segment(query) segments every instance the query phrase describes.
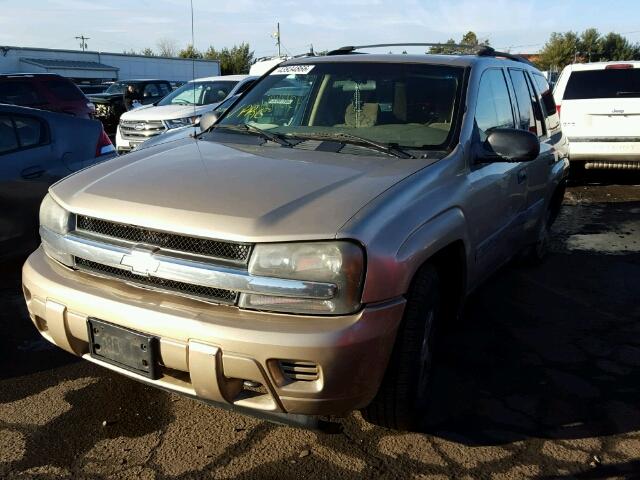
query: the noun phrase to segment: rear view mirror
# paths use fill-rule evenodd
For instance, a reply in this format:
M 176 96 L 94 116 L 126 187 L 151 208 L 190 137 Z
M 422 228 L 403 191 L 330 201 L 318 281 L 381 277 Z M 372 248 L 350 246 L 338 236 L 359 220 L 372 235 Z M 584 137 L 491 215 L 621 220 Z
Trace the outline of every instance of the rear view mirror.
M 219 114 L 216 112 L 207 112 L 202 115 L 200 119 L 200 130 L 203 132 L 207 130 L 217 122 L 219 118 Z
M 533 160 L 538 157 L 540 150 L 540 143 L 538 137 L 534 134 L 528 131 L 510 128 L 498 128 L 491 130 L 486 140 L 483 145 L 483 151 L 480 157 L 480 161 L 485 162 L 524 162 Z

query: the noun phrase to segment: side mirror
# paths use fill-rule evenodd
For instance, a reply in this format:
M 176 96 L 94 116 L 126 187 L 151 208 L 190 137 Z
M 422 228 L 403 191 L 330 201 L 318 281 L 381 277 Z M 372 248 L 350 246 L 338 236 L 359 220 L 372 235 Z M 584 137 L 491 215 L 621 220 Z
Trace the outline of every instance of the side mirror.
M 220 116 L 217 112 L 206 112 L 200 117 L 200 121 L 199 123 L 201 131 L 206 131 L 217 122 Z
M 540 150 L 540 143 L 538 137 L 534 134 L 528 131 L 510 128 L 497 128 L 490 131 L 489 135 L 483 145 L 482 152 L 479 159 L 482 162 L 525 162 L 533 160 L 538 157 Z

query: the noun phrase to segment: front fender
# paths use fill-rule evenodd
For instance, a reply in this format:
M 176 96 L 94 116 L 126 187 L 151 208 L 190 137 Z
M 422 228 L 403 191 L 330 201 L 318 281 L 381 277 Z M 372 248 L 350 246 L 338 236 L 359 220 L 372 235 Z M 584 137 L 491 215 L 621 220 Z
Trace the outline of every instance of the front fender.
M 394 259 L 373 257 L 369 258 L 367 276 L 363 293 L 363 303 L 375 302 L 404 295 L 408 290 L 415 273 L 428 259 L 447 246 L 460 240 L 464 245 L 467 262 L 470 257 L 470 243 L 466 220 L 461 208 L 453 207 L 430 219 L 411 232 L 396 252 Z

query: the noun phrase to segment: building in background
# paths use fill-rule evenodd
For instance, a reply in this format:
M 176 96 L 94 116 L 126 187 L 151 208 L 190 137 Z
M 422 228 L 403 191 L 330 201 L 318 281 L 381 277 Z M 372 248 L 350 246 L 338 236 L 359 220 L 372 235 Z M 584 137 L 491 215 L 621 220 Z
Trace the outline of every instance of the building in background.
M 163 79 L 173 82 L 185 82 L 195 78 L 214 76 L 220 75 L 220 66 L 217 60 L 188 59 L 98 52 L 5 46 L 0 46 L 0 73 L 55 73 L 69 78 L 78 83 L 100 83 L 108 81 L 149 78 Z

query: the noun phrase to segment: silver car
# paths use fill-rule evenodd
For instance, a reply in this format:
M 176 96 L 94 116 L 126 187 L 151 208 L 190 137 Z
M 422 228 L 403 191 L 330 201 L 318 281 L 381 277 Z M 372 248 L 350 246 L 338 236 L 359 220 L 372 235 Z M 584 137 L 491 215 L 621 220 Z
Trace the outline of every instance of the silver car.
M 466 296 L 499 267 L 522 251 L 532 260 L 541 260 L 552 224 L 560 208 L 568 170 L 567 143 L 547 101 L 550 92 L 539 71 L 524 60 L 486 48 L 470 56 L 355 54 L 352 47 L 325 56 L 294 59 L 272 69 L 200 135 L 147 148 L 78 173 L 52 187 L 41 208 L 42 247 L 32 254 L 23 269 L 24 290 L 31 319 L 44 337 L 66 350 L 119 373 L 154 386 L 274 420 L 316 425 L 321 416 L 341 416 L 359 408 L 368 421 L 396 429 L 418 429 L 429 403 L 438 356 L 434 348 L 441 326 L 454 321 Z

